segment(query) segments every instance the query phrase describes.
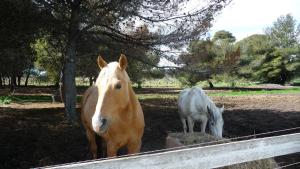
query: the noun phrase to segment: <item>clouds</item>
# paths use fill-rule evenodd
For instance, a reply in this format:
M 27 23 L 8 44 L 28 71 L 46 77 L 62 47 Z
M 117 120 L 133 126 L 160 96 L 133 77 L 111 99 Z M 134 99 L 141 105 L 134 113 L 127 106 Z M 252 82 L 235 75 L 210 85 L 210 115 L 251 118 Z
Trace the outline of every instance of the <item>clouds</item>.
M 225 30 L 229 31 L 239 40 L 256 33 L 263 33 L 264 29 L 272 24 L 279 16 L 288 14 L 288 13 L 292 14 L 294 18 L 298 21 L 300 21 L 300 0 L 234 0 L 231 4 L 224 9 L 220 15 L 216 17 L 216 19 L 211 30 L 212 35 L 217 31 L 221 30 Z

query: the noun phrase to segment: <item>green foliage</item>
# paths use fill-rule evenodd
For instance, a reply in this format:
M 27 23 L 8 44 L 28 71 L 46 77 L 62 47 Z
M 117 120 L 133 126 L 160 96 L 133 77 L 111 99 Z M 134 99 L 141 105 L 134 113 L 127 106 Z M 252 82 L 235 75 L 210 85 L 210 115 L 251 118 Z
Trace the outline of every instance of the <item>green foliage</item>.
M 297 78 L 292 79 L 291 83 L 292 81 L 292 85 L 296 86 L 300 86 L 300 78 L 299 77 Z
M 177 78 L 184 88 L 185 87 L 190 87 L 195 86 L 201 79 L 202 81 L 201 75 L 196 74 L 187 72 L 180 72 L 176 74 Z
M 147 63 L 151 63 L 151 65 L 149 64 L 145 64 L 145 63 L 138 60 L 132 59 L 129 60 L 129 65 L 127 71 L 132 81 L 138 84 L 139 87 L 141 87 L 141 85 L 146 79 L 157 78 L 162 78 L 164 75 L 164 73 L 160 70 L 154 67 L 155 66 L 158 64 L 159 60 L 159 56 L 152 52 L 147 52 L 142 50 L 138 53 L 128 53 L 131 54 L 141 57 L 145 60 L 147 60 Z M 135 52 L 136 52 L 139 50 L 137 49 Z
M 183 86 L 193 86 L 199 82 L 200 80 L 204 80 L 208 78 L 207 76 L 207 72 L 212 70 L 214 68 L 213 64 L 215 63 L 217 56 L 214 50 L 213 42 L 208 39 L 209 40 L 195 40 L 190 42 L 188 48 L 188 53 L 184 53 L 179 56 L 179 60 L 183 65 L 183 70 L 177 72 L 176 75 L 177 79 L 180 81 Z
M 62 47 L 60 43 L 55 40 L 51 40 L 49 36 L 45 36 L 43 37 L 38 39 L 31 45 L 34 50 L 35 50 L 36 58 L 35 67 L 42 70 L 46 70 L 47 72 L 47 79 L 43 80 L 48 80 L 54 82 L 54 83 L 58 83 L 60 78 L 60 72 L 62 68 L 62 62 L 63 58 Z
M 146 46 L 142 46 L 130 44 L 126 44 L 118 42 L 112 42 L 109 44 L 100 44 L 100 45 L 89 40 L 88 41 L 86 36 L 82 41 L 82 45 L 78 47 L 78 57 L 76 66 L 77 68 L 77 76 L 90 77 L 96 77 L 99 72 L 99 68 L 96 63 L 97 55 L 99 54 L 98 51 L 100 51 L 100 55 L 108 62 L 114 61 L 118 61 L 120 54 L 122 53 L 126 55 L 128 60 L 128 66 L 126 70 L 130 77 L 133 82 L 139 84 L 141 87 L 141 83 L 150 78 L 160 78 L 164 76 L 164 72 L 159 69 L 155 68 L 159 62 L 160 58 L 158 54 L 154 52 Z M 131 31 L 132 36 L 138 36 L 141 38 L 145 38 L 153 35 L 149 31 L 146 25 Z
M 19 1 L 17 0 L 2 0 L 0 3 L 0 21 L 1 25 L 0 38 L 0 64 L 1 62 L 0 71 L 0 76 L 18 76 L 22 75 L 24 70 L 32 67 L 35 59 L 33 52 L 30 45 L 34 40 L 38 28 L 40 24 L 39 19 L 37 19 L 43 16 L 38 14 L 41 11 L 38 11 L 30 0 Z
M 0 104 L 10 104 L 12 101 L 11 97 L 7 96 L 0 96 Z
M 296 29 L 296 22 L 291 15 L 286 15 L 278 18 L 276 22 L 270 27 L 266 29 L 266 35 L 253 35 L 242 40 L 235 45 L 242 47 L 241 48 L 242 53 L 238 72 L 240 76 L 254 80 L 258 80 L 262 82 L 271 83 L 284 84 L 289 81 L 295 76 L 299 75 L 300 65 L 300 52 L 299 41 L 296 39 L 299 38 L 299 28 Z
M 296 21 L 291 14 L 288 14 L 284 16 L 281 16 L 274 22 L 272 26 L 267 28 L 265 32 L 269 37 L 274 45 L 279 48 L 289 48 L 293 47 L 298 44 L 299 44 L 300 28 L 299 24 L 297 27 L 296 23 L 298 23 Z
M 217 74 L 231 74 L 233 77 L 237 68 L 236 66 L 238 62 L 240 55 L 240 49 L 234 46 L 232 42 L 236 41 L 234 37 L 230 32 L 224 31 L 218 31 L 212 40 L 208 39 L 204 40 L 199 40 L 191 41 L 188 47 L 188 53 L 179 55 L 179 59 L 184 66 L 183 67 L 184 71 L 178 72 L 177 76 L 180 82 L 184 85 L 189 86 L 193 86 L 201 80 L 206 80 Z
M 227 85 L 225 86 L 231 87 L 235 87 L 239 85 L 237 85 L 240 80 L 237 75 L 230 74 L 226 73 L 222 74 L 215 75 L 212 77 L 215 82 L 218 83 L 222 83 Z
M 236 39 L 232 34 L 231 32 L 225 30 L 221 30 L 217 32 L 216 32 L 213 37 L 212 40 L 212 41 L 216 42 L 217 41 L 226 41 L 230 43 L 232 43 L 236 41 Z
M 276 22 L 274 22 L 272 27 L 269 27 L 266 31 L 266 33 L 271 42 L 274 46 L 274 50 L 270 54 L 266 55 L 266 56 L 262 64 L 262 70 L 257 73 L 263 75 L 261 76 L 266 76 L 268 82 L 272 82 L 281 84 L 285 84 L 286 82 L 291 80 L 292 77 L 296 76 L 299 71 L 300 67 L 300 48 L 299 40 L 300 32 L 299 27 L 296 26 L 296 22 L 290 14 L 285 15 L 287 16 L 282 16 L 278 18 Z M 268 71 L 268 73 L 265 72 Z
M 296 75 L 299 69 L 300 64 L 299 60 L 293 60 L 300 56 L 298 52 L 293 49 L 286 48 L 282 49 L 278 48 L 271 53 L 266 54 L 261 63 L 260 66 L 254 74 L 256 78 L 260 78 L 262 82 L 271 82 L 279 84 L 283 84 L 287 81 L 290 81 L 292 77 Z M 298 56 L 294 55 L 298 53 Z

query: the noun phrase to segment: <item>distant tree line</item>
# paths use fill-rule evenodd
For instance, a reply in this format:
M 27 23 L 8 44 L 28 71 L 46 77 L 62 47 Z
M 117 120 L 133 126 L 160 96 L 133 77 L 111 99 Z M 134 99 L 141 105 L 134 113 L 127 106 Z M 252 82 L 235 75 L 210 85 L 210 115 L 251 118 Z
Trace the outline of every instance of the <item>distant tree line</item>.
M 265 29 L 265 34 L 256 34 L 248 37 L 237 42 L 234 36 L 230 32 L 223 30 L 216 32 L 212 38 L 194 40 L 189 43 L 187 52 L 183 53 L 179 56 L 179 61 L 187 71 L 179 71 L 175 73 L 179 80 L 185 85 L 192 86 L 201 80 L 207 80 L 211 87 L 213 87 L 211 80 L 214 76 L 222 75 L 227 81 L 231 81 L 233 87 L 234 85 L 235 79 L 242 78 L 263 83 L 285 84 L 294 78 L 300 76 L 300 23 L 298 26 L 295 19 L 289 14 L 279 17 L 273 24 L 273 25 Z

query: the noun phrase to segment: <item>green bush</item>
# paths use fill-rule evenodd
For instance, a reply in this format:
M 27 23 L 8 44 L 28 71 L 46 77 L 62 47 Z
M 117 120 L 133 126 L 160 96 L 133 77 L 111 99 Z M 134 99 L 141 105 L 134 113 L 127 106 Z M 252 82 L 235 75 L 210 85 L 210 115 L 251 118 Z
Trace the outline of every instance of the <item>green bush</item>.
M 10 96 L 0 96 L 0 104 L 9 104 L 13 101 L 12 100 Z

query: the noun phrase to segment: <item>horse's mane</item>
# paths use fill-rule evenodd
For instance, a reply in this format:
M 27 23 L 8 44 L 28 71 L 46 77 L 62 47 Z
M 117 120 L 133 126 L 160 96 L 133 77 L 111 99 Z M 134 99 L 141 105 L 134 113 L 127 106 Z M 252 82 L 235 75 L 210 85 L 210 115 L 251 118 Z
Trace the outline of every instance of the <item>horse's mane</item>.
M 215 123 L 216 119 L 217 121 L 218 115 L 215 113 L 218 112 L 218 108 L 212 100 L 208 96 L 204 91 L 204 90 L 198 87 L 195 87 L 191 88 L 201 93 L 202 96 L 203 94 L 204 98 L 206 98 L 208 108 L 211 110 L 212 114 L 213 117 L 211 118 L 208 119 L 210 120 L 214 120 Z
M 115 66 L 116 66 L 115 70 L 114 69 L 115 73 L 114 71 L 115 74 L 118 70 L 118 66 L 115 65 L 119 65 L 119 63 L 117 62 L 112 62 L 108 64 L 106 68 L 104 68 L 100 71 L 95 83 L 95 85 L 99 85 L 100 81 L 100 80 L 102 77 L 100 76 L 106 76 L 110 73 L 108 71 L 109 67 Z M 130 82 L 130 79 L 126 71 L 125 70 L 122 72 L 120 73 L 124 73 L 125 79 L 127 82 Z M 104 73 L 104 75 L 101 75 L 101 71 L 106 71 L 102 73 Z

